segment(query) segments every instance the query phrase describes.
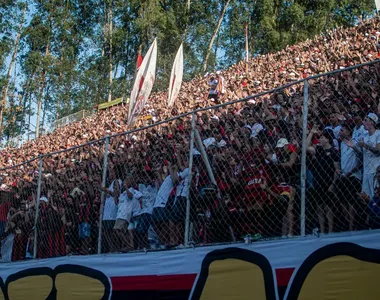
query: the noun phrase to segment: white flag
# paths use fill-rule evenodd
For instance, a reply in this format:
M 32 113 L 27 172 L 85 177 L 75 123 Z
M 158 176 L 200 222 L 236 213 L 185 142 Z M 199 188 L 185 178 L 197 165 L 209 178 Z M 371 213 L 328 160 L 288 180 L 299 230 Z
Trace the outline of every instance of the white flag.
M 168 105 L 169 107 L 173 106 L 174 103 L 176 99 L 177 98 L 181 87 L 183 75 L 183 45 L 181 44 L 176 56 L 175 59 L 172 69 L 171 74 L 169 85 L 168 100 Z
M 128 125 L 133 125 L 136 121 L 138 116 L 145 106 L 154 84 L 157 58 L 157 43 L 156 38 L 145 56 L 136 76 L 133 88 L 131 93 L 129 106 Z

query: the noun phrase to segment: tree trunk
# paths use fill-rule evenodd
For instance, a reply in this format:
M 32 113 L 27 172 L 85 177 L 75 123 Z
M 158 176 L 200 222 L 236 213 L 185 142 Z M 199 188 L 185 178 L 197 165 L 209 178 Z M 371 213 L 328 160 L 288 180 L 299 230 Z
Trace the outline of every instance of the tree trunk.
M 110 102 L 112 99 L 112 92 L 113 74 L 113 69 L 112 50 L 112 44 L 113 24 L 113 0 L 111 0 L 109 6 L 109 83 L 108 100 L 106 101 Z
M 32 95 L 30 95 L 28 108 L 29 112 L 28 123 L 28 141 L 30 141 L 30 137 L 31 125 L 31 120 L 32 104 Z
M 34 75 L 33 74 L 32 79 L 28 80 L 27 83 L 26 87 L 24 90 L 22 106 L 23 108 L 22 112 L 22 116 L 21 123 L 19 129 L 18 141 L 17 142 L 19 146 L 20 142 L 22 142 L 23 130 L 25 123 L 26 105 L 28 100 L 28 97 L 30 97 L 29 92 L 31 83 L 33 79 Z
M 2 136 L 3 128 L 3 116 L 4 110 L 6 106 L 8 89 L 9 89 L 10 76 L 16 59 L 19 41 L 21 36 L 24 21 L 27 8 L 28 4 L 28 0 L 26 0 L 25 3 L 21 21 L 20 23 L 18 32 L 16 37 L 15 44 L 10 64 L 8 69 L 5 86 L 3 92 L 2 96 L 2 100 L 0 104 L 0 141 Z
M 207 50 L 203 64 L 203 71 L 206 72 L 208 64 L 208 62 L 212 47 L 217 34 L 219 30 L 223 19 L 226 11 L 230 2 L 230 0 L 227 0 L 227 1 L 224 6 L 219 17 L 216 27 L 214 31 Z
M 46 114 L 47 105 L 47 101 L 45 101 L 44 104 L 42 119 L 42 128 L 44 129 Z M 46 95 L 48 95 L 49 86 L 47 86 L 46 89 Z
M 35 136 L 36 140 L 38 138 L 40 133 L 39 130 L 40 125 L 40 121 L 42 106 L 43 99 L 45 86 L 46 82 L 46 69 L 44 68 L 42 72 L 42 81 L 40 89 L 39 98 L 38 103 L 37 116 L 35 131 Z M 51 32 L 48 37 L 48 38 L 45 50 L 45 57 L 49 56 L 50 36 Z M 51 30 L 52 19 L 52 15 L 51 13 L 49 19 L 50 24 L 50 28 Z
M 186 23 L 185 29 L 183 34 L 182 41 L 185 42 L 186 40 L 187 32 L 189 24 L 190 18 L 190 12 L 191 4 L 191 0 L 187 0 L 186 7 L 187 18 Z

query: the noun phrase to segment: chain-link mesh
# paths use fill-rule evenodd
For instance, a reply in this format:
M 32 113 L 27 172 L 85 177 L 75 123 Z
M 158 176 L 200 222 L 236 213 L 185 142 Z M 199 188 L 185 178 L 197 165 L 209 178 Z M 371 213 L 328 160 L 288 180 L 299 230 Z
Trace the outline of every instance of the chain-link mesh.
M 376 175 L 377 168 L 380 164 L 380 153 L 377 149 L 380 145 L 378 126 L 379 104 L 379 63 L 320 78 L 310 82 L 310 92 L 307 145 L 308 149 L 307 165 L 308 185 L 307 196 L 308 214 L 308 231 L 318 232 L 322 234 L 350 230 L 356 230 L 379 227 L 377 207 L 377 192 L 378 181 Z
M 2 235 L 2 257 L 4 261 L 21 260 L 31 257 L 44 258 L 56 256 L 135 251 L 145 249 L 169 249 L 182 246 L 249 241 L 260 239 L 356 230 L 380 227 L 378 168 L 380 164 L 380 134 L 378 130 L 380 65 L 375 63 L 289 85 L 285 87 L 248 100 L 196 111 L 191 114 L 73 149 L 45 156 L 30 162 L 1 171 L 0 231 Z
M 1 171 L 1 189 L 0 218 L 1 250 L 2 262 L 19 261 L 33 257 L 33 250 L 34 224 L 36 208 L 36 203 L 38 179 L 38 160 L 22 164 L 12 168 Z
M 40 192 L 39 211 L 37 221 L 37 249 L 36 254 L 37 258 L 46 258 L 74 254 L 97 254 L 99 212 L 101 195 L 102 169 L 102 162 L 104 154 L 104 142 L 95 142 L 83 147 L 49 156 L 43 157 L 42 179 Z

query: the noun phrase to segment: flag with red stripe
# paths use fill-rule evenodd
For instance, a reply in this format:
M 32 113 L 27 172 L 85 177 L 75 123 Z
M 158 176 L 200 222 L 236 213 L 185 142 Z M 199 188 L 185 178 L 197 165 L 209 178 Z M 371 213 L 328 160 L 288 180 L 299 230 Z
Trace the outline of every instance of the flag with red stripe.
M 181 44 L 179 49 L 176 55 L 172 69 L 171 74 L 169 85 L 168 98 L 168 105 L 169 107 L 173 106 L 174 103 L 176 99 L 177 98 L 181 87 L 183 75 L 183 44 Z
M 133 125 L 137 119 L 138 116 L 145 106 L 154 84 L 155 80 L 155 76 L 157 57 L 157 43 L 156 38 L 153 43 L 149 49 L 137 73 L 134 84 L 131 94 L 129 106 L 128 125 Z

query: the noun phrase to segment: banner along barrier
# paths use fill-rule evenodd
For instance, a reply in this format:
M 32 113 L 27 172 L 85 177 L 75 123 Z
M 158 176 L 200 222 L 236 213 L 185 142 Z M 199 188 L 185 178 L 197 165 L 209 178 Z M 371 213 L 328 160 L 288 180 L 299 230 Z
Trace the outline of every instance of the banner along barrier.
M 380 270 L 380 247 L 378 243 L 380 232 L 376 231 L 360 232 L 353 234 L 339 234 L 310 238 L 296 238 L 285 241 L 274 241 L 206 247 L 161 252 L 121 254 L 113 254 L 100 256 L 68 257 L 0 265 L 1 289 L 4 299 L 25 299 L 32 294 L 37 298 L 62 299 L 139 299 L 325 299 L 330 295 L 335 295 L 334 299 L 359 299 L 363 296 L 367 299 L 377 299 L 380 289 L 376 283 Z

